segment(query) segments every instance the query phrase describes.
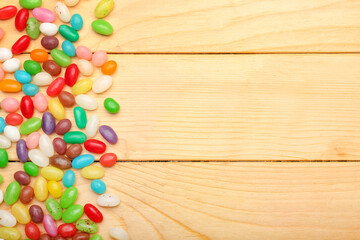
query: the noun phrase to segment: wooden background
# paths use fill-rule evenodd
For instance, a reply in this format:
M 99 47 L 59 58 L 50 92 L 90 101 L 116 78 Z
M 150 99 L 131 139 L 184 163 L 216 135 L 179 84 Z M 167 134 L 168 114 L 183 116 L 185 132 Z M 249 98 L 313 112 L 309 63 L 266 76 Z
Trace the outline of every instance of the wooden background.
M 98 2 L 94 0 L 81 0 L 80 4 L 70 9 L 71 13 L 79 13 L 85 18 L 85 26 L 80 32 L 80 40 L 76 45 L 85 45 L 93 50 L 104 49 L 111 53 L 108 58 L 117 61 L 119 66 L 112 89 L 104 95 L 96 95 L 100 104 L 107 96 L 113 96 L 121 103 L 121 113 L 115 116 L 106 113 L 103 107 L 99 108 L 102 123 L 113 125 L 120 137 L 119 143 L 108 148 L 117 153 L 120 161 L 117 166 L 107 170 L 105 179 L 111 192 L 118 194 L 123 202 L 115 209 L 104 210 L 107 220 L 99 226 L 104 239 L 108 239 L 107 231 L 110 226 L 120 226 L 126 229 L 133 239 L 211 239 L 272 240 L 285 239 L 348 240 L 360 238 L 360 0 L 196 0 L 116 0 L 114 11 L 105 19 L 113 24 L 115 32 L 110 38 L 94 34 L 89 23 L 96 18 L 92 11 Z M 14 19 L 0 22 L 3 29 L 12 29 L 0 43 L 1 47 L 10 47 L 21 34 L 14 29 Z M 89 191 L 89 181 L 79 178 L 78 185 L 83 190 L 79 202 L 95 201 L 95 194 Z M 21 166 L 14 161 L 3 173 L 7 182 L 12 181 L 12 173 Z M 44 1 L 43 6 L 53 9 L 54 1 Z M 31 49 L 40 46 L 38 39 L 31 44 Z M 10 153 L 11 158 L 16 161 L 14 147 Z M 8 4 L 7 0 L 0 0 L 0 7 Z M 29 58 L 29 54 L 22 54 L 21 60 Z M 98 69 L 93 79 L 101 74 Z M 5 190 L 7 183 L 0 187 Z

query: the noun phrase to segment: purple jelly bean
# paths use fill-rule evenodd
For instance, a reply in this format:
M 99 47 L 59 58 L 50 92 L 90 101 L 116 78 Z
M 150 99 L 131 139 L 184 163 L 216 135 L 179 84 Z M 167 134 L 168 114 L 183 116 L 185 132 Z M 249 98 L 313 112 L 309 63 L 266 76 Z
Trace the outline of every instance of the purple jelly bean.
M 49 112 L 45 112 L 43 115 L 42 120 L 42 128 L 44 132 L 48 135 L 50 135 L 54 132 L 56 125 L 54 116 Z
M 99 129 L 100 134 L 110 143 L 113 144 L 117 143 L 118 139 L 118 137 L 114 130 L 109 126 L 105 125 L 101 125 Z
M 26 145 L 26 141 L 22 139 L 20 139 L 17 143 L 16 147 L 17 155 L 20 161 L 23 162 L 27 162 L 28 158 L 28 150 Z
M 45 215 L 43 219 L 43 223 L 46 233 L 52 237 L 56 237 L 58 234 L 57 226 L 55 220 L 49 215 Z

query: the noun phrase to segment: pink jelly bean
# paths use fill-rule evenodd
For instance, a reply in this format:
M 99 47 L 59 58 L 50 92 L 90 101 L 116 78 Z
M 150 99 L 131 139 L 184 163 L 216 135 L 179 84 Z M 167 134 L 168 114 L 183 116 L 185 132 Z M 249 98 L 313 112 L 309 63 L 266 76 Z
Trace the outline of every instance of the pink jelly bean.
M 40 8 L 35 8 L 32 10 L 32 14 L 38 21 L 43 22 L 51 22 L 55 21 L 55 14 L 50 10 L 46 8 L 42 8 L 38 7 Z
M 100 66 L 104 65 L 107 60 L 107 53 L 105 51 L 99 50 L 94 53 L 92 57 L 92 61 L 93 65 L 97 67 L 102 67 Z
M 1 108 L 5 111 L 10 113 L 15 112 L 19 109 L 19 103 L 17 99 L 9 97 L 8 97 L 4 99 L 3 99 L 1 103 Z
M 2 67 L 0 67 L 0 81 L 4 78 L 5 74 L 4 69 L 3 71 Z
M 4 37 L 5 33 L 3 29 L 0 27 L 0 40 Z
M 45 96 L 41 93 L 37 93 L 34 97 L 33 99 L 33 103 L 36 110 L 40 112 L 45 112 L 47 110 L 48 106 L 47 100 Z
M 58 232 L 56 223 L 54 219 L 49 215 L 45 215 L 43 219 L 43 224 L 46 232 L 52 237 L 54 237 L 58 235 Z
M 26 145 L 28 148 L 29 149 L 34 149 L 38 147 L 39 141 L 39 140 L 41 136 L 39 132 L 34 132 L 30 134 L 29 134 L 26 139 Z
M 78 46 L 76 49 L 76 54 L 80 59 L 91 60 L 92 56 L 92 53 L 90 49 L 84 46 Z

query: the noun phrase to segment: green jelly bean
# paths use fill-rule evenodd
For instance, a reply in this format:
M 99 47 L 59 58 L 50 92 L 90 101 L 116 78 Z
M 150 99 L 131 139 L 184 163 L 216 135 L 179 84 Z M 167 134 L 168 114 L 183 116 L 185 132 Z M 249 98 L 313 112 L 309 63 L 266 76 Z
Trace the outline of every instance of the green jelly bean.
M 26 162 L 23 167 L 25 172 L 31 176 L 34 177 L 38 176 L 39 172 L 39 169 L 37 165 L 31 162 Z
M 98 227 L 96 223 L 88 219 L 81 219 L 76 222 L 76 228 L 80 231 L 88 233 L 96 233 L 98 231 Z
M 64 223 L 72 223 L 76 221 L 82 216 L 84 211 L 83 206 L 79 205 L 80 204 L 76 204 L 69 207 L 69 208 L 65 210 L 63 214 L 62 219 Z
M 33 75 L 37 74 L 37 73 L 41 72 L 41 66 L 38 62 L 31 60 L 26 60 L 23 65 L 25 71 L 30 74 Z
M 62 24 L 59 28 L 59 33 L 66 39 L 72 42 L 76 42 L 79 38 L 79 35 L 77 31 L 73 28 L 67 25 Z
M 73 205 L 76 200 L 78 195 L 78 191 L 76 187 L 72 186 L 72 187 L 67 188 L 63 193 L 60 199 L 60 207 L 64 208 L 64 209 L 68 208 L 72 205 Z
M 54 199 L 50 198 L 48 198 L 45 204 L 47 209 L 49 213 L 52 217 L 52 218 L 56 220 L 60 220 L 62 218 L 63 210 L 60 205 L 59 202 Z
M 42 2 L 42 0 L 20 0 L 19 2 L 22 7 L 28 9 L 33 9 L 41 6 Z
M 65 67 L 69 66 L 71 63 L 71 58 L 66 54 L 62 51 L 58 49 L 52 49 L 51 52 L 51 56 L 55 62 L 59 64 L 60 66 Z
M 6 150 L 4 149 L 0 149 L 0 168 L 5 168 L 7 166 L 8 162 L 8 154 Z
M 89 240 L 103 240 L 103 239 L 100 235 L 96 234 L 94 235 L 92 235 Z
M 112 10 L 114 6 L 114 0 L 103 0 L 99 2 L 99 3 L 95 9 L 95 16 L 98 18 L 102 18 L 108 15 Z
M 84 129 L 86 127 L 87 121 L 87 117 L 86 113 L 84 109 L 80 107 L 75 107 L 73 111 L 74 112 L 74 116 L 76 124 L 79 129 Z
M 37 39 L 39 37 L 40 33 L 40 24 L 38 20 L 33 17 L 31 17 L 27 20 L 26 31 L 27 35 L 32 39 Z
M 19 183 L 16 181 L 12 181 L 8 186 L 5 192 L 4 199 L 4 200 L 7 205 L 11 205 L 15 203 L 18 199 L 20 194 L 21 187 Z
M 28 135 L 40 129 L 42 125 L 42 121 L 41 119 L 37 117 L 33 117 L 24 122 L 21 126 L 19 130 L 22 135 Z
M 108 22 L 104 20 L 100 19 L 93 21 L 91 25 L 94 31 L 99 34 L 104 35 L 111 35 L 113 33 L 113 29 L 112 25 Z
M 120 108 L 120 105 L 112 98 L 106 98 L 104 102 L 104 106 L 106 110 L 110 113 L 114 114 L 119 112 Z
M 66 143 L 75 144 L 80 144 L 85 142 L 87 138 L 85 134 L 83 132 L 77 131 L 73 131 L 66 133 L 64 136 L 64 140 Z

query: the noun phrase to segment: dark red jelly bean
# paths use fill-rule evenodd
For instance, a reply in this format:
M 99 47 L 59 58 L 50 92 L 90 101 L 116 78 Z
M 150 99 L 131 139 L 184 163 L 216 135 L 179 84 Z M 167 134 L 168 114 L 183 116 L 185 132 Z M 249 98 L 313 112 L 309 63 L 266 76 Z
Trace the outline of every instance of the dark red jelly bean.
M 37 225 L 31 222 L 25 225 L 25 233 L 28 238 L 32 240 L 36 240 L 40 238 L 40 231 Z
M 117 155 L 113 153 L 107 153 L 103 155 L 100 158 L 100 162 L 102 166 L 106 167 L 110 167 L 114 165 L 115 164 L 116 164 L 117 159 Z
M 53 140 L 53 145 L 54 149 L 57 153 L 61 155 L 65 155 L 67 149 L 67 145 L 65 141 L 62 138 L 58 137 Z
M 15 21 L 15 26 L 18 31 L 22 31 L 26 28 L 28 17 L 29 19 L 29 13 L 28 9 L 22 8 L 23 9 L 19 10 L 16 16 Z
M 11 113 L 6 116 L 5 120 L 8 125 L 16 126 L 20 125 L 23 121 L 23 117 L 18 113 Z
M 11 49 L 12 53 L 15 54 L 19 54 L 23 52 L 27 49 L 29 45 L 31 40 L 29 36 L 28 35 L 24 35 L 18 39 L 13 45 Z
M 53 238 L 47 234 L 42 234 L 39 239 L 40 240 L 52 240 Z
M 12 5 L 7 5 L 9 6 L 6 6 L 2 8 L 0 8 L 0 20 L 6 20 L 11 18 L 15 16 L 17 11 L 17 8 L 16 7 Z
M 75 225 L 70 223 L 64 223 L 66 224 L 61 224 L 58 228 L 58 232 L 62 237 L 67 238 L 74 236 L 76 234 L 77 230 Z
M 30 176 L 25 172 L 23 171 L 18 171 L 14 173 L 14 179 L 22 185 L 29 185 L 31 181 L 31 180 Z
M 48 86 L 47 91 L 48 96 L 53 97 L 54 97 L 60 94 L 64 87 L 65 86 L 65 82 L 64 78 L 60 77 L 58 77 Z
M 101 212 L 93 205 L 88 203 L 84 207 L 84 211 L 88 218 L 94 222 L 99 223 L 103 221 L 103 216 Z
M 84 145 L 85 149 L 89 151 L 89 152 L 96 153 L 102 153 L 106 151 L 106 144 L 99 140 L 94 139 L 90 139 L 90 140 L 85 141 Z
M 34 107 L 33 102 L 31 98 L 32 97 L 27 96 L 23 96 L 20 103 L 20 108 L 23 116 L 28 119 L 32 117 L 34 112 Z
M 32 205 L 29 209 L 29 213 L 33 222 L 38 223 L 42 222 L 43 220 L 44 215 L 43 211 L 41 207 L 37 205 Z
M 65 77 L 65 82 L 68 86 L 72 87 L 77 81 L 79 73 L 79 70 L 76 64 L 70 64 L 66 69 L 64 79 Z

